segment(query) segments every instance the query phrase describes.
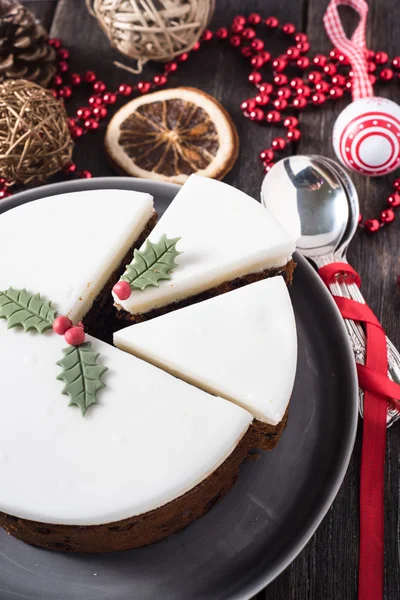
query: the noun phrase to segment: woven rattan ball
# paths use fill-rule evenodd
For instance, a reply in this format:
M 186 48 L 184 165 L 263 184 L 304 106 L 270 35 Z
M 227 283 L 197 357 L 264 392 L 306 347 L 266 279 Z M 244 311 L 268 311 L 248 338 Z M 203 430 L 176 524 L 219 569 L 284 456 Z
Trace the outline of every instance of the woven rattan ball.
M 139 70 L 143 64 L 149 60 L 162 62 L 169 61 L 175 56 L 191 49 L 199 38 L 206 27 L 213 13 L 215 5 L 215 0 L 85 0 L 91 13 L 95 16 L 108 37 L 112 45 L 124 54 L 138 61 Z
M 73 148 L 73 143 L 68 128 L 66 112 L 63 103 L 56 99 L 51 92 L 32 82 L 24 80 L 9 80 L 0 85 L 0 177 L 5 178 L 8 183 L 32 184 L 42 182 L 58 171 L 70 161 Z

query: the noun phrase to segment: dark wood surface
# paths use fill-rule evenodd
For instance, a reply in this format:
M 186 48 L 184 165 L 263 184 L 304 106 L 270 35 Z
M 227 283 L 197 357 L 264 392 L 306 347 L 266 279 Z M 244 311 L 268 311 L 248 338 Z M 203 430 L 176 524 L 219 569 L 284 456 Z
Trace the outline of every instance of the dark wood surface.
M 257 600 L 355 600 L 357 595 L 358 533 L 358 503 L 361 432 L 360 424 L 353 456 L 345 480 L 333 505 L 313 538 L 293 563 L 264 591 L 257 595 Z M 248 67 L 228 45 L 214 42 L 182 66 L 177 74 L 170 78 L 170 86 L 187 85 L 197 87 L 215 96 L 229 111 L 239 130 L 241 149 L 239 159 L 225 181 L 258 198 L 263 175 L 258 158 L 259 151 L 268 145 L 279 129 L 258 126 L 243 118 L 239 106 L 241 101 L 253 92 L 246 80 Z M 134 81 L 135 77 L 114 67 L 113 60 L 122 58 L 111 49 L 107 40 L 94 19 L 86 11 L 84 0 L 37 0 L 24 3 L 32 9 L 49 29 L 53 37 L 60 37 L 71 54 L 71 68 L 79 72 L 92 68 L 111 90 L 121 83 Z M 363 278 L 363 293 L 372 308 L 381 320 L 393 342 L 400 347 L 400 301 L 395 282 L 400 272 L 400 254 L 399 249 L 400 215 L 399 220 L 374 236 L 359 231 L 350 250 L 349 260 Z M 307 32 L 314 53 L 331 49 L 322 25 L 322 16 L 328 0 L 216 0 L 217 5 L 211 28 L 228 25 L 235 14 L 259 11 L 263 16 L 276 15 L 281 22 L 293 22 L 299 30 Z M 400 488 L 400 441 L 399 424 L 388 431 L 386 471 L 385 556 L 385 600 L 400 599 L 399 516 Z M 348 97 L 340 103 L 327 103 L 322 109 L 311 109 L 301 115 L 302 138 L 296 153 L 318 153 L 334 157 L 331 142 L 332 127 L 337 114 L 350 101 Z M 400 54 L 399 41 L 400 28 L 396 0 L 371 0 L 368 24 L 368 44 L 374 50 L 385 50 L 392 56 Z M 104 124 L 100 130 L 79 142 L 73 156 L 80 169 L 88 168 L 96 176 L 114 174 L 107 161 L 103 148 Z M 383 209 L 396 174 L 380 179 L 354 177 L 364 215 L 374 217 Z M 376 89 L 378 93 L 400 102 L 400 92 L 398 82 Z M 270 36 L 265 47 L 274 54 L 279 51 L 275 36 Z M 146 67 L 143 79 L 159 71 L 158 66 Z M 350 26 L 356 22 L 346 10 L 342 13 Z M 73 107 L 79 105 L 79 100 L 68 108 L 71 115 Z

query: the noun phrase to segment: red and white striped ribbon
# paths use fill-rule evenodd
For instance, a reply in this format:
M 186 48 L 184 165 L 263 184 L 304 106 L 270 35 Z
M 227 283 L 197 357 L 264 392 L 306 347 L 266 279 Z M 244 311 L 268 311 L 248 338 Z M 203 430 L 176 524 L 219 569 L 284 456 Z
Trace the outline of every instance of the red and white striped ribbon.
M 354 74 L 352 82 L 352 92 L 353 100 L 360 98 L 369 97 L 373 97 L 373 87 L 369 79 L 367 66 L 366 51 L 366 40 L 365 36 L 368 8 L 368 4 L 363 0 L 331 0 L 325 13 L 323 19 L 327 34 L 335 47 L 347 57 L 352 67 Z M 346 5 L 354 9 L 360 15 L 360 21 L 351 38 L 348 38 L 343 28 L 337 7 L 340 5 Z

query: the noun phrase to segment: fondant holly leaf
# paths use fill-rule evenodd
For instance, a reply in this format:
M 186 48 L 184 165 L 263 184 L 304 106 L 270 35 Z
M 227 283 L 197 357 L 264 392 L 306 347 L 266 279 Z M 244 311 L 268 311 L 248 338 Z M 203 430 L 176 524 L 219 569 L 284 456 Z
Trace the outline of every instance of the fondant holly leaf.
M 121 279 L 128 282 L 132 289 L 138 289 L 142 291 L 149 286 L 154 286 L 158 287 L 161 280 L 166 280 L 170 279 L 170 272 L 176 267 L 175 258 L 181 253 L 176 250 L 176 244 L 181 238 L 168 239 L 164 233 L 156 244 L 147 239 L 145 248 L 142 250 L 135 250 L 133 261 L 127 267 Z
M 100 366 L 97 361 L 99 354 L 91 350 L 91 342 L 86 342 L 78 346 L 70 346 L 63 350 L 64 358 L 55 364 L 62 367 L 63 371 L 57 378 L 65 383 L 62 393 L 71 397 L 69 405 L 74 405 L 80 407 L 83 416 L 91 405 L 98 403 L 96 395 L 99 390 L 106 386 L 101 380 L 102 375 L 107 371 L 107 367 Z
M 22 326 L 26 332 L 33 329 L 41 333 L 51 328 L 57 312 L 51 306 L 51 301 L 46 301 L 41 299 L 39 294 L 31 294 L 25 289 L 19 290 L 11 287 L 6 291 L 0 291 L 0 318 L 6 319 L 8 324 L 8 329 L 18 326 Z

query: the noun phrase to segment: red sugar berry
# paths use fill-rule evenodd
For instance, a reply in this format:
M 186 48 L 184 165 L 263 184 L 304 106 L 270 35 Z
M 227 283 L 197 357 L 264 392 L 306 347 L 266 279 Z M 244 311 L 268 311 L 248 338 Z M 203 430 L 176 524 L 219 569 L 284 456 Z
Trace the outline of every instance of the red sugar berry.
M 121 280 L 114 285 L 113 290 L 114 294 L 121 300 L 125 300 L 129 298 L 131 294 L 131 288 L 129 283 L 123 280 Z
M 68 317 L 61 315 L 55 319 L 53 323 L 52 328 L 55 333 L 59 335 L 64 335 L 68 329 L 69 330 L 72 326 L 72 322 Z
M 73 326 L 66 331 L 64 335 L 65 340 L 69 345 L 78 346 L 82 344 L 85 340 L 85 333 L 83 329 L 81 327 L 77 326 Z

